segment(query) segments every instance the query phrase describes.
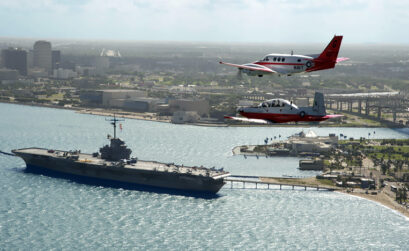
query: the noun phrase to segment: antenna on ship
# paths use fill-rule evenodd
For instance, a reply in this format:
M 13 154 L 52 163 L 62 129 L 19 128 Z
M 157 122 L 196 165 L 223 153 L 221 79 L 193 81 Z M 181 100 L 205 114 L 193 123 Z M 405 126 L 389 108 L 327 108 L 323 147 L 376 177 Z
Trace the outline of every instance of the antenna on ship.
M 115 114 L 114 113 L 114 118 L 112 119 L 105 119 L 106 121 L 110 121 L 114 128 L 114 140 L 116 137 L 116 123 L 120 121 L 124 121 L 124 119 L 117 119 Z

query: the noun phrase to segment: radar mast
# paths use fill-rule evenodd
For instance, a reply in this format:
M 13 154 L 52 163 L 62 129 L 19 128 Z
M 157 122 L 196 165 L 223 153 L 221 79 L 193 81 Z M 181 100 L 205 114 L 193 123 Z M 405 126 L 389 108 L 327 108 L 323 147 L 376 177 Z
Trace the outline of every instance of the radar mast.
M 114 114 L 114 118 L 112 119 L 105 119 L 106 121 L 110 121 L 113 126 L 114 130 L 114 140 L 116 137 L 116 123 L 122 121 L 124 121 L 124 119 L 118 119 L 116 118 L 116 114 Z

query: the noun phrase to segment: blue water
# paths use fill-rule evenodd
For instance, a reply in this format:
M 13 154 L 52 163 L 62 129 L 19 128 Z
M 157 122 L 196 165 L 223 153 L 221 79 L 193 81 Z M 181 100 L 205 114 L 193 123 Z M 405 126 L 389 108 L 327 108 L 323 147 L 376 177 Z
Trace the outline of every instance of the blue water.
M 22 159 L 0 155 L 0 249 L 10 250 L 69 249 L 204 250 L 242 249 L 247 250 L 283 249 L 287 250 L 300 249 L 353 249 L 406 250 L 409 245 L 409 221 L 401 215 L 376 203 L 347 195 L 329 192 L 229 189 L 228 185 L 219 192 L 220 198 L 210 200 L 174 195 L 91 186 L 54 178 L 22 172 L 25 166 Z M 298 132 L 304 128 L 215 128 L 168 124 L 134 120 L 126 120 L 123 125 L 124 130 L 118 134 L 133 150 L 133 155 L 141 158 L 182 164 L 223 167 L 234 174 L 281 176 L 285 175 L 310 176 L 317 173 L 298 171 L 298 158 L 246 158 L 232 155 L 231 150 L 234 146 L 245 144 L 261 144 L 266 136 L 271 137 L 280 135 L 284 138 Z M 72 111 L 4 104 L 0 104 L 0 150 L 7 151 L 16 148 L 36 146 L 59 149 L 80 149 L 84 152 L 93 152 L 107 142 L 105 135 L 113 131 L 103 117 L 79 114 Z M 331 132 L 342 133 L 350 137 L 366 137 L 368 133 L 377 138 L 408 138 L 408 131 L 374 128 L 311 128 L 319 135 L 326 135 Z

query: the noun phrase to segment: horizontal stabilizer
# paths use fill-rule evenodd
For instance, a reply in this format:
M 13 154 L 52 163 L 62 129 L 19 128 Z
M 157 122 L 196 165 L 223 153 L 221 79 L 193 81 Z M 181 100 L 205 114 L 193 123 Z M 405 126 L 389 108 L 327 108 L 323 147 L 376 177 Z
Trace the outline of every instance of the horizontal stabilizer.
M 334 118 L 343 117 L 344 115 L 335 114 L 333 115 L 326 115 L 322 118 L 326 119 L 329 119 Z
M 337 63 L 349 60 L 349 58 L 343 57 L 339 58 L 337 58 L 336 60 L 336 64 Z
M 271 122 L 266 120 L 260 119 L 250 119 L 242 117 L 236 117 L 228 116 L 224 116 L 225 119 L 235 120 L 238 121 L 254 123 L 265 124 L 271 124 Z

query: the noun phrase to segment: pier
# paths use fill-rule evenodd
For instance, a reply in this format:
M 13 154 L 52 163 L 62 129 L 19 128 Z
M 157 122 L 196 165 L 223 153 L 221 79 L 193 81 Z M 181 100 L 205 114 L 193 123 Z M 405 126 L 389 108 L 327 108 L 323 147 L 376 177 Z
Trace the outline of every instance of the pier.
M 287 182 L 270 182 L 262 181 L 259 176 L 248 176 L 232 175 L 225 179 L 226 183 L 230 182 L 230 186 L 225 186 L 231 189 L 251 189 L 274 190 L 282 190 L 313 191 L 334 191 L 338 189 L 332 187 L 315 185 L 291 183 L 291 182 L 285 183 Z M 294 179 L 288 179 L 294 182 Z M 280 179 L 284 179 L 281 176 Z

